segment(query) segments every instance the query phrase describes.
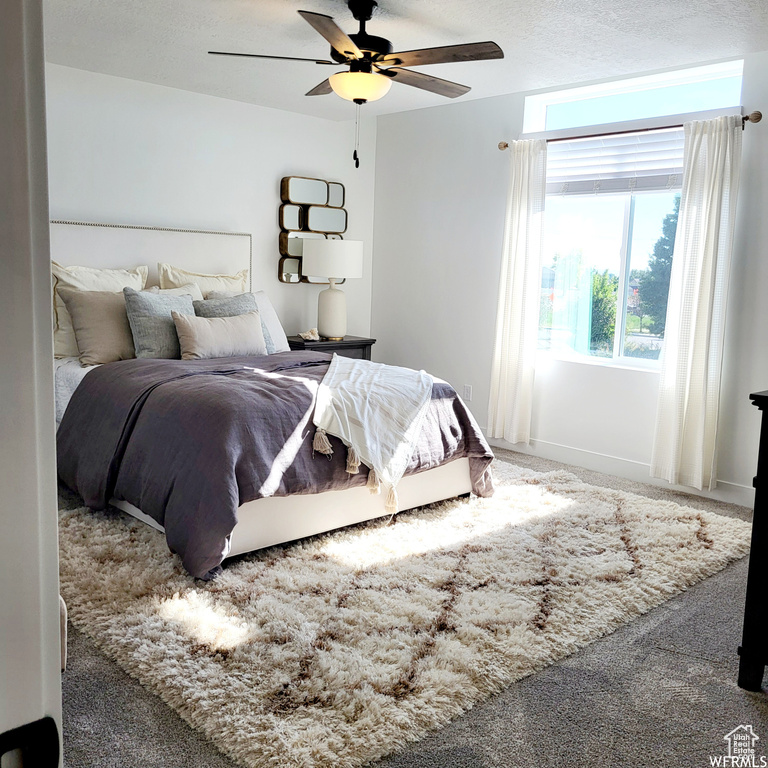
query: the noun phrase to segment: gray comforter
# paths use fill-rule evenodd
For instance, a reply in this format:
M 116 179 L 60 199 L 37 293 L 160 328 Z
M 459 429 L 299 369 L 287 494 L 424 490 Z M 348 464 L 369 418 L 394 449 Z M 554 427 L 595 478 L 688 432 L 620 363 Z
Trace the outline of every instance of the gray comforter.
M 214 577 L 229 549 L 228 538 L 237 521 L 237 507 L 245 502 L 272 495 L 317 493 L 366 483 L 366 467 L 357 476 L 346 473 L 346 449 L 333 437 L 334 455 L 330 458 L 312 452 L 314 398 L 332 357 L 324 353 L 286 352 L 267 356 L 195 361 L 136 359 L 102 365 L 87 374 L 69 402 L 57 435 L 58 472 L 62 482 L 81 495 L 88 507 L 102 510 L 113 496 L 128 501 L 164 526 L 169 547 L 179 554 L 188 572 L 201 579 Z M 484 497 L 493 493 L 489 467 L 493 454 L 469 412 L 449 384 L 436 382 L 422 434 L 406 474 L 421 471 L 460 457 L 469 457 L 473 492 Z

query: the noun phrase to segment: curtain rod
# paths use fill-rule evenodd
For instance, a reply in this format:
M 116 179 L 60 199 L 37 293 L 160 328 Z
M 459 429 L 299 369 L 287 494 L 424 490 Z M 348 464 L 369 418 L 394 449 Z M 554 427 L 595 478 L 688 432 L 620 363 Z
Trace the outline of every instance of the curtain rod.
M 551 139 L 546 139 L 547 143 L 593 138 L 610 135 L 619 135 L 623 134 L 647 132 L 676 128 L 683 128 L 682 124 L 659 126 L 651 128 L 635 129 L 631 129 L 620 131 L 606 131 L 606 132 Z M 743 130 L 747 122 L 757 123 L 761 121 L 763 114 L 759 111 L 755 111 L 747 115 L 742 117 L 742 128 Z M 502 151 L 506 150 L 509 146 L 509 142 L 503 141 L 498 143 L 498 149 Z

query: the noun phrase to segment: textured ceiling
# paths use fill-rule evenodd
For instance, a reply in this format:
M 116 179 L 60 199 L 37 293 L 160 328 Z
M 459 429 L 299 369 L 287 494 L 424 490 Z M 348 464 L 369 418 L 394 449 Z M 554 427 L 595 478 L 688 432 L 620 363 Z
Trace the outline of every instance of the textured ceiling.
M 436 65 L 420 68 L 424 72 L 468 85 L 473 89 L 462 100 L 544 88 L 739 56 L 768 49 L 768 2 L 764 0 L 539 0 L 536 4 L 519 0 L 381 0 L 367 30 L 392 41 L 396 51 L 493 39 L 506 52 L 504 60 Z M 328 44 L 295 12 L 300 9 L 331 15 L 348 34 L 358 27 L 342 0 L 45 0 L 46 57 L 53 63 L 331 119 L 352 119 L 355 107 L 333 95 L 306 97 L 302 95 L 337 69 L 306 62 L 288 62 L 208 56 L 208 49 L 306 57 L 328 58 Z M 396 83 L 384 100 L 364 106 L 368 113 L 381 114 L 443 104 L 445 98 Z

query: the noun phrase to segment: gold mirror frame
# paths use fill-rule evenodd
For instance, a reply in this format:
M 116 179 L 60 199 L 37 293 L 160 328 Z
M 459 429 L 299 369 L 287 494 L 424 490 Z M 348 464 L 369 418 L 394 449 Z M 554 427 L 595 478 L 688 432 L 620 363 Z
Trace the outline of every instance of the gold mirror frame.
M 327 205 L 330 207 L 334 207 L 343 208 L 345 203 L 345 189 L 344 185 L 338 182 L 328 182 L 328 200 Z
M 343 208 L 335 208 L 327 206 L 310 205 L 312 206 L 307 206 L 305 219 L 303 225 L 300 229 L 304 231 L 327 234 L 343 234 L 347 228 L 347 211 Z
M 286 283 L 299 283 L 301 280 L 300 268 L 301 264 L 301 259 L 294 257 L 284 256 L 280 258 L 278 271 L 280 281 Z
M 281 200 L 286 203 L 291 203 L 301 205 L 307 204 L 328 206 L 329 190 L 328 181 L 307 177 L 292 176 L 281 179 Z
M 281 205 L 279 209 L 280 222 L 278 280 L 285 283 L 329 284 L 324 280 L 320 280 L 301 274 L 301 240 L 308 237 L 314 238 L 323 237 L 343 239 L 342 234 L 347 229 L 348 214 L 344 206 L 346 199 L 345 186 L 339 182 L 330 182 L 309 177 L 282 177 L 280 187 Z M 312 222 L 316 229 L 310 229 L 310 214 L 313 210 Z M 329 215 L 330 219 L 324 221 L 323 216 Z M 298 230 L 292 226 L 298 222 Z M 344 284 L 344 279 L 336 284 Z M 317 201 L 324 199 L 322 204 Z
M 279 225 L 282 231 L 289 232 L 303 231 L 303 223 L 305 219 L 305 210 L 302 206 L 294 204 L 282 204 L 279 210 Z

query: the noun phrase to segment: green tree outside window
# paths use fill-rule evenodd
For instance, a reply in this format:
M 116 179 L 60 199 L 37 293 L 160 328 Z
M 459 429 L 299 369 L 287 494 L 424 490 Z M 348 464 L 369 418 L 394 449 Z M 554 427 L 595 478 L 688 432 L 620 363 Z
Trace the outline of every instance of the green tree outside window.
M 649 259 L 648 268 L 641 276 L 639 282 L 639 295 L 642 314 L 650 317 L 649 329 L 651 333 L 664 337 L 671 270 L 680 204 L 680 195 L 675 197 L 673 211 L 664 218 L 662 226 L 662 234 L 655 244 L 652 254 Z

